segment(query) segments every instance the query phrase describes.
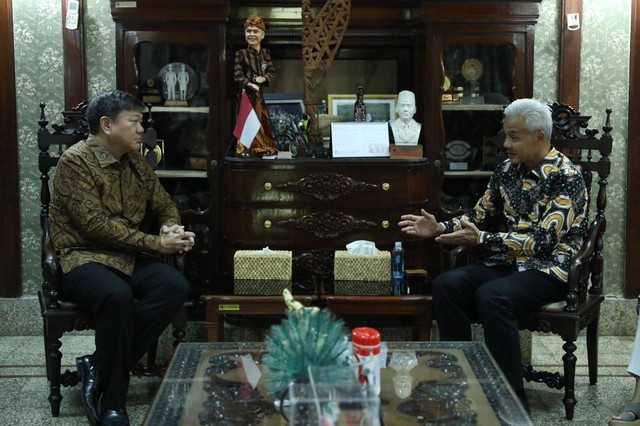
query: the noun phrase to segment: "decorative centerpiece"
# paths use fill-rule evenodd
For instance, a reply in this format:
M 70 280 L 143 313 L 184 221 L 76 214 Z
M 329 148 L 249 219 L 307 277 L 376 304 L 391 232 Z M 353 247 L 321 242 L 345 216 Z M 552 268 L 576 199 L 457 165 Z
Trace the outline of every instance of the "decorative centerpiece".
M 305 383 L 309 381 L 309 367 L 340 366 L 347 366 L 352 353 L 348 332 L 345 328 L 342 320 L 336 320 L 328 310 L 321 310 L 317 307 L 309 308 L 304 307 L 301 303 L 294 300 L 289 290 L 285 289 L 283 295 L 288 308 L 287 317 L 281 324 L 272 326 L 270 333 L 266 340 L 267 354 L 264 358 L 265 370 L 267 378 L 265 383 L 268 390 L 278 397 L 282 396 L 292 383 Z M 334 371 L 339 375 L 341 370 L 337 367 Z

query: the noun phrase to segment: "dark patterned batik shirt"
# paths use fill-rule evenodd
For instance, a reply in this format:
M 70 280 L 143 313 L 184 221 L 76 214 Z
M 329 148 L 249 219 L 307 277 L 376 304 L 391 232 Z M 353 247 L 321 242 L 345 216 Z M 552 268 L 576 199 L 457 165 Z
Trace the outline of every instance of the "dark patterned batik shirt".
M 268 49 L 262 48 L 258 51 L 250 47 L 245 49 L 241 49 L 236 52 L 234 60 L 234 79 L 239 89 L 247 89 L 248 83 L 255 83 L 254 79 L 261 76 L 266 78 L 266 82 L 259 86 L 267 86 L 271 83 L 275 76 L 275 69 Z
M 79 266 L 91 262 L 101 263 L 114 268 L 128 275 L 132 274 L 137 252 L 157 252 L 160 247 L 160 236 L 143 233 L 138 228 L 147 214 L 153 215 L 160 226 L 179 224 L 179 214 L 176 206 L 158 180 L 153 170 L 138 152 L 123 155 L 119 161 L 91 135 L 87 140 L 73 145 L 62 154 L 56 170 L 50 214 L 52 223 L 52 240 L 59 253 L 63 274 Z
M 491 178 L 485 193 L 474 207 L 466 214 L 442 223 L 448 233 L 462 229 L 461 221 L 465 220 L 478 225 L 485 221 L 488 217 L 503 212 L 508 226 L 506 232 L 480 232 L 478 241 L 486 255 L 484 265 L 511 265 L 515 261 L 519 271 L 530 270 L 541 271 L 567 282 L 569 261 L 579 249 L 586 234 L 588 198 L 584 180 L 579 170 L 565 155 L 553 148 L 536 168 L 526 173 L 523 164 L 514 165 L 507 160 L 500 164 Z

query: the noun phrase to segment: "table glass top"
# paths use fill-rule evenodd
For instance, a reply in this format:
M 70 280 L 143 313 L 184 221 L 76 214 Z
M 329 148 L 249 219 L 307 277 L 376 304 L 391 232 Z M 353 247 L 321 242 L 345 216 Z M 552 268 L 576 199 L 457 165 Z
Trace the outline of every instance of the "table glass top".
M 482 343 L 476 342 L 387 342 L 386 364 L 381 372 L 380 406 L 382 410 L 381 423 L 386 426 L 397 425 L 533 425 L 530 419 Z M 159 426 L 164 425 L 287 425 L 265 387 L 263 374 L 254 388 L 241 366 L 243 357 L 251 356 L 260 371 L 263 365 L 264 343 L 183 343 L 177 349 L 145 421 L 145 425 Z M 400 358 L 417 360 L 415 366 L 409 370 L 398 368 L 396 361 Z

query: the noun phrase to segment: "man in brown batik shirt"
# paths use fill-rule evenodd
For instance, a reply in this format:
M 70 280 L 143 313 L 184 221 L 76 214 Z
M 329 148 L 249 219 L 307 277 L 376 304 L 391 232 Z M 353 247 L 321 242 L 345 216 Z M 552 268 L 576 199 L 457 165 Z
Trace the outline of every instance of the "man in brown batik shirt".
M 56 170 L 51 208 L 52 237 L 59 254 L 63 274 L 61 299 L 72 302 L 90 311 L 95 319 L 96 352 L 77 359 L 78 373 L 83 385 L 82 395 L 84 407 L 91 425 L 129 425 L 126 402 L 130 371 L 140 358 L 147 352 L 182 306 L 189 291 L 188 281 L 177 271 L 151 254 L 169 254 L 189 251 L 195 243 L 195 235 L 181 227 L 178 210 L 139 151 L 143 133 L 142 114 L 145 107 L 137 98 L 125 92 L 114 91 L 100 94 L 88 104 L 86 116 L 91 134 L 87 140 L 73 145 L 62 154 Z M 158 235 L 148 234 L 139 230 L 143 217 L 153 215 L 160 227 Z M 102 410 L 97 410 L 100 401 Z

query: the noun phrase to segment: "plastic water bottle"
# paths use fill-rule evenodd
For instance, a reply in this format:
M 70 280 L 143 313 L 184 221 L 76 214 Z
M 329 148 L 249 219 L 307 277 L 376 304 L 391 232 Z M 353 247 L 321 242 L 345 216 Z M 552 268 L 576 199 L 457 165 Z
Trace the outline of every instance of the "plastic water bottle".
M 369 391 L 376 395 L 380 395 L 381 385 L 381 362 L 380 358 L 381 346 L 381 339 L 379 331 L 375 329 L 367 327 L 360 327 L 352 330 L 352 339 L 353 351 L 358 361 L 359 365 L 358 371 L 361 384 L 367 384 Z
M 392 252 L 392 295 L 400 295 L 405 293 L 404 278 L 405 280 L 404 259 L 404 250 L 401 242 L 395 242 L 395 246 Z

